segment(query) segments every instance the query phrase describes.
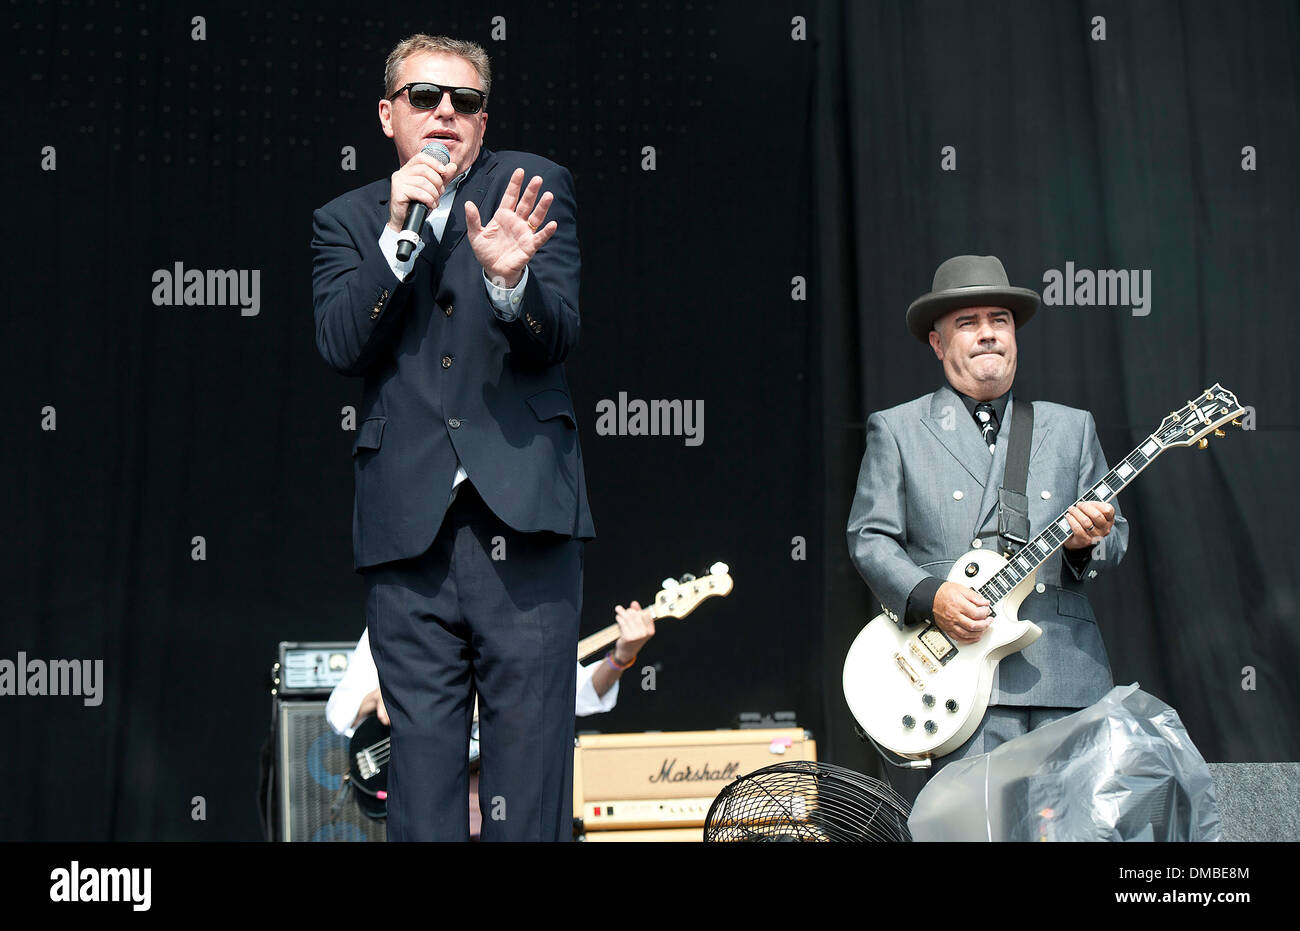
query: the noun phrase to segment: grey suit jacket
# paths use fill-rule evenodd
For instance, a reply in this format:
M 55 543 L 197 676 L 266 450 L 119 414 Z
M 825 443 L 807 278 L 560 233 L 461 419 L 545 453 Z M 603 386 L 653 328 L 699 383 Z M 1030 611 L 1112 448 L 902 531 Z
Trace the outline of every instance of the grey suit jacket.
M 926 576 L 946 577 L 957 557 L 977 546 L 998 548 L 996 506 L 1004 472 L 1014 396 L 1010 400 L 992 457 L 960 397 L 947 385 L 933 393 L 870 416 L 863 459 L 847 530 L 850 553 L 858 569 L 890 618 L 902 626 L 908 594 Z M 1104 569 L 1119 564 L 1127 545 L 1129 528 L 1118 508 L 1115 527 L 1077 572 L 1058 552 L 1038 570 L 1036 587 L 1024 601 L 1018 616 L 1034 621 L 1044 632 L 1037 642 L 1000 662 L 990 704 L 1083 708 L 1098 700 L 1113 686 L 1108 659 L 1084 585 Z M 1048 402 L 1034 402 L 1035 417 L 1027 486 L 1032 534 L 1040 532 L 1108 471 L 1091 413 Z

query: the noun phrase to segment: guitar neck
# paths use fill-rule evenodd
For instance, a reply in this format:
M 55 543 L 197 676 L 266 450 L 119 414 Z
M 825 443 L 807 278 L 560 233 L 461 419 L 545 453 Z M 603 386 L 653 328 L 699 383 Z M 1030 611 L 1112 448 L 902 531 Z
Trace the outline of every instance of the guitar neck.
M 1057 551 L 1073 535 L 1064 511 L 1047 528 L 1025 544 L 1007 564 L 980 588 L 979 592 L 993 604 L 1002 599 Z M 1153 433 L 1076 501 L 1075 505 L 1085 502 L 1106 502 L 1115 497 L 1137 477 L 1164 449 L 1156 440 Z
M 620 634 L 620 628 L 616 622 L 579 641 L 576 661 L 581 662 L 616 642 Z M 647 609 L 654 619 L 658 620 L 667 615 L 668 611 L 662 608 L 657 603 Z

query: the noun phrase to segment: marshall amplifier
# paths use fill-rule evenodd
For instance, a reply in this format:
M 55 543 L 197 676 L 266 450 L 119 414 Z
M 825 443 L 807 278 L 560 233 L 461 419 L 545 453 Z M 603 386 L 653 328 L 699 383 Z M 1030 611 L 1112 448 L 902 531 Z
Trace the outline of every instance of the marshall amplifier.
M 783 760 L 816 760 L 816 748 L 810 732 L 797 728 L 781 728 L 597 735 L 580 735 L 575 739 L 574 804 L 575 832 L 590 841 L 592 832 L 624 830 L 702 828 L 710 806 L 721 788 L 745 774 Z

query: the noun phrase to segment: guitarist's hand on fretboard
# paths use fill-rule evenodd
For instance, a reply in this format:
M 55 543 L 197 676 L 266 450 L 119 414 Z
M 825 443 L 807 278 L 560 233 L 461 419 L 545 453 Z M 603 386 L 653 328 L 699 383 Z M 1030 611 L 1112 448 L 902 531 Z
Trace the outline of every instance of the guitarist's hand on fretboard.
M 1066 549 L 1076 550 L 1086 548 L 1095 544 L 1110 533 L 1115 521 L 1115 507 L 1107 502 L 1083 501 L 1068 508 L 1065 515 L 1073 532 L 1063 545 Z
M 639 654 L 641 647 L 655 634 L 654 619 L 650 611 L 643 609 L 635 599 L 628 608 L 616 604 L 615 613 L 620 633 L 614 647 L 615 659 L 621 666 L 629 663 Z

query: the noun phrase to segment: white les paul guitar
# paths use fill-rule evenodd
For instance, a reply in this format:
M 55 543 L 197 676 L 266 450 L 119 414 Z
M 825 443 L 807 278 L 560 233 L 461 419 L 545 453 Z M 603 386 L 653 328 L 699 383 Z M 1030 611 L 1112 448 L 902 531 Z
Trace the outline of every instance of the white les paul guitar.
M 1033 588 L 1037 569 L 1073 534 L 1063 514 L 1009 560 L 991 550 L 974 549 L 957 559 L 947 579 L 974 588 L 991 603 L 991 623 L 977 643 L 958 644 L 932 623 L 901 628 L 881 613 L 858 634 L 847 655 L 843 673 L 844 694 L 853 716 L 875 743 L 908 760 L 925 760 L 950 754 L 975 732 L 987 708 L 996 664 L 1004 657 L 1031 644 L 1041 636 L 1041 629 L 1031 622 L 1018 620 L 1018 607 Z M 1182 409 L 1165 417 L 1159 428 L 1077 501 L 1110 501 L 1164 450 L 1175 446 L 1208 445 L 1207 434 L 1225 435 L 1219 428 L 1245 413 L 1234 395 L 1217 384 Z

